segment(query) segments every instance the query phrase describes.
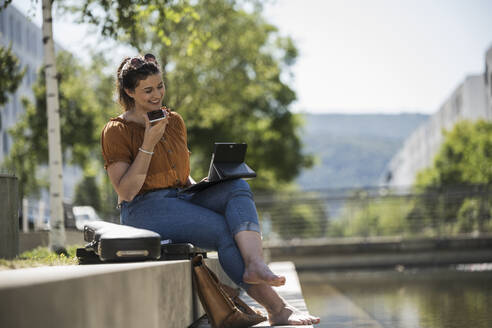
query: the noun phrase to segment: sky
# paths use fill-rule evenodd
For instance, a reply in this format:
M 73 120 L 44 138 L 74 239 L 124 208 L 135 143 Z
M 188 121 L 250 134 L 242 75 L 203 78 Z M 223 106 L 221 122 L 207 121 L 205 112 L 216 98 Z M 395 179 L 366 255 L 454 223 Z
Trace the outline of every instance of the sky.
M 295 112 L 329 113 L 388 113 L 417 112 L 431 114 L 437 111 L 439 107 L 467 75 L 483 74 L 484 68 L 484 56 L 487 49 L 492 46 L 492 1 L 488 0 L 275 0 L 271 0 L 264 8 L 265 19 L 279 28 L 280 35 L 293 37 L 299 51 L 299 56 L 293 70 L 295 78 L 291 84 L 299 99 L 291 106 Z M 118 60 L 131 51 L 127 48 L 114 46 L 108 42 L 101 43 L 88 26 L 81 26 L 55 15 L 55 39 L 67 49 L 85 59 L 89 56 L 88 49 L 92 47 L 106 47 Z M 32 0 L 13 0 L 14 5 L 26 13 Z M 40 13 L 32 19 L 39 24 L 41 20 Z

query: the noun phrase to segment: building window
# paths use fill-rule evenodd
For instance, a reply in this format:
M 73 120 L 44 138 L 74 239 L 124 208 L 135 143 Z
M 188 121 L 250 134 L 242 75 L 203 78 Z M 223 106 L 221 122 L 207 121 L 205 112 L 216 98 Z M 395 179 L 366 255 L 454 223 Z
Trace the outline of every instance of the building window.
M 10 24 L 6 24 L 9 26 L 9 40 L 10 42 L 14 42 L 14 28 L 15 21 L 13 17 L 9 15 L 9 20 Z
M 37 46 L 36 39 L 36 35 L 34 31 L 32 34 L 31 32 L 31 50 L 33 55 L 36 56 L 36 44 Z
M 30 34 L 29 27 L 26 27 L 25 34 L 25 49 L 30 52 L 31 52 L 30 38 Z
M 17 27 L 15 32 L 16 32 L 15 34 L 17 42 L 17 44 L 19 48 L 22 47 L 22 35 L 21 31 L 22 29 L 21 22 L 19 21 L 17 21 L 16 27 Z
M 15 118 L 17 111 L 18 103 L 18 99 L 17 95 L 14 95 L 14 98 L 12 102 L 13 106 L 11 115 Z
M 462 100 L 461 95 L 457 95 L 457 97 L 455 99 L 455 114 L 458 116 L 460 114 L 462 105 Z
M 24 48 L 25 44 L 24 40 L 25 38 L 24 29 L 21 21 L 20 20 L 18 26 L 19 28 L 17 32 L 19 36 L 19 46 L 22 48 Z
M 2 34 L 2 36 L 5 35 L 5 20 L 3 16 L 4 16 L 4 11 L 2 11 L 4 10 L 0 11 L 0 31 Z
M 5 104 L 4 112 L 4 116 L 6 121 L 8 122 L 8 118 L 10 113 L 10 103 L 8 100 L 6 106 Z
M 9 151 L 8 142 L 8 137 L 6 131 L 3 131 L 2 136 L 2 140 L 3 148 L 2 150 L 4 155 L 7 155 Z
M 26 81 L 28 88 L 31 84 L 31 69 L 29 65 L 26 65 L 26 74 L 25 72 L 26 77 Z
M 7 40 L 8 38 L 8 27 L 9 29 L 8 21 L 8 17 L 6 13 L 4 13 L 2 18 L 2 22 L 4 34 L 4 36 Z

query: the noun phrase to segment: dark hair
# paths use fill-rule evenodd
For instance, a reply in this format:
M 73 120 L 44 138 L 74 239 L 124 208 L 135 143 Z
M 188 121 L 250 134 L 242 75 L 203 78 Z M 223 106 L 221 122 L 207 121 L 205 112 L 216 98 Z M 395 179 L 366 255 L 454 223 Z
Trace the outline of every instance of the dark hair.
M 146 59 L 148 55 L 145 56 L 127 57 L 123 59 L 117 70 L 116 87 L 116 92 L 118 96 L 118 101 L 124 110 L 125 111 L 131 110 L 135 105 L 134 100 L 126 93 L 125 89 L 134 90 L 140 81 L 146 79 L 149 75 L 159 74 L 161 71 L 159 65 L 155 59 L 149 60 Z

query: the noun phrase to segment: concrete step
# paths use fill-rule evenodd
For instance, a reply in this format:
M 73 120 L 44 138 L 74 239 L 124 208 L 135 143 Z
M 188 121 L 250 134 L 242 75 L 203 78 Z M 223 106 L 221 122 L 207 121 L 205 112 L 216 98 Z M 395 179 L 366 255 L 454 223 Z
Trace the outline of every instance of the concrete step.
M 59 327 L 82 328 L 106 328 L 110 327 L 127 328 L 139 327 L 160 328 L 180 328 L 187 327 L 203 313 L 192 287 L 191 264 L 189 260 L 180 261 L 160 261 L 70 266 L 58 266 L 0 271 L 0 327 L 33 328 L 55 328 Z M 217 258 L 206 259 L 207 265 L 218 274 L 221 280 L 226 280 Z

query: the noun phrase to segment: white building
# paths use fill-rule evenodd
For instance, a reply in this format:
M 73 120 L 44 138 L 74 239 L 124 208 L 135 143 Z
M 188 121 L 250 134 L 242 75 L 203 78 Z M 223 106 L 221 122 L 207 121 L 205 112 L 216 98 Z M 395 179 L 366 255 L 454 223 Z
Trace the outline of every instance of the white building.
M 24 111 L 21 101 L 22 97 L 27 97 L 31 100 L 33 100 L 32 86 L 36 80 L 37 71 L 41 67 L 43 59 L 42 32 L 40 28 L 30 21 L 19 11 L 14 6 L 10 5 L 5 9 L 0 12 L 0 46 L 7 47 L 11 44 L 13 53 L 18 57 L 22 66 L 26 68 L 26 72 L 23 81 L 15 93 L 11 95 L 10 100 L 0 111 L 0 162 L 2 162 L 4 157 L 9 153 L 12 143 L 11 138 L 6 131 L 15 124 L 20 116 Z
M 486 65 L 485 70 L 484 77 L 487 96 L 488 102 L 488 107 L 489 105 L 488 111 L 489 115 L 492 112 L 492 47 L 490 47 L 486 53 L 486 57 L 485 64 Z M 489 117 L 491 120 L 490 115 Z
M 43 63 L 43 55 L 42 32 L 41 28 L 35 24 L 28 18 L 23 15 L 14 5 L 10 4 L 6 9 L 0 11 L 0 46 L 5 47 L 12 46 L 12 51 L 20 60 L 21 66 L 27 68 L 23 81 L 15 93 L 10 96 L 10 100 L 4 106 L 0 107 L 0 164 L 8 154 L 12 146 L 12 139 L 8 133 L 8 129 L 15 125 L 25 110 L 22 105 L 21 100 L 25 97 L 33 101 L 34 97 L 32 87 L 36 80 L 38 71 Z M 63 173 L 64 175 L 64 197 L 67 202 L 71 202 L 73 195 L 75 185 L 82 175 L 81 170 L 77 167 L 64 165 Z M 42 198 L 47 202 L 47 193 L 44 192 Z M 62 48 L 57 44 L 55 49 L 59 50 Z
M 492 120 L 492 47 L 486 52 L 486 67 L 485 74 L 469 76 L 456 88 L 435 114 L 430 117 L 428 121 L 423 124 L 407 138 L 399 152 L 392 158 L 382 178 L 382 184 L 394 187 L 401 186 L 405 187 L 413 184 L 417 173 L 421 170 L 432 165 L 434 159 L 443 141 L 442 129 L 449 130 L 459 121 L 466 120 L 474 121 L 479 119 Z

